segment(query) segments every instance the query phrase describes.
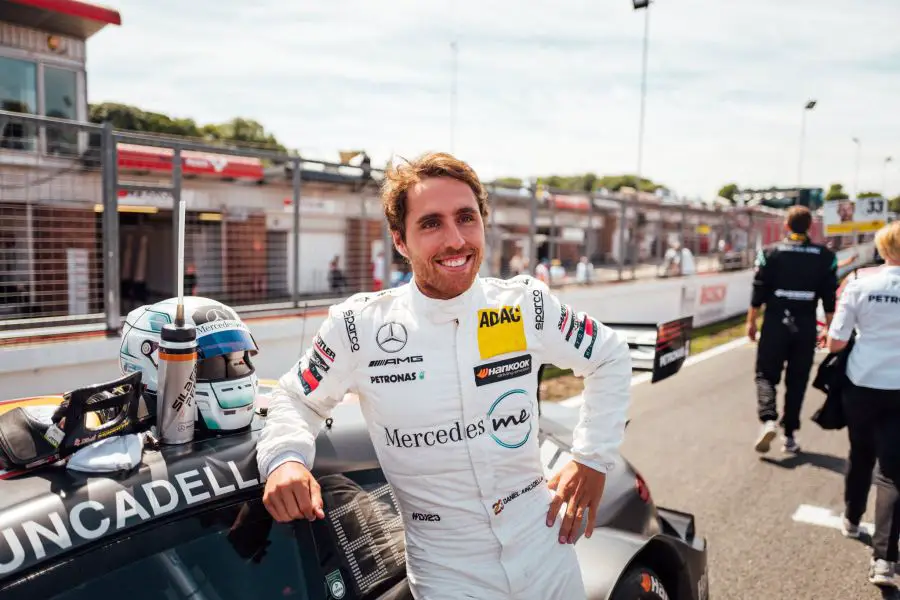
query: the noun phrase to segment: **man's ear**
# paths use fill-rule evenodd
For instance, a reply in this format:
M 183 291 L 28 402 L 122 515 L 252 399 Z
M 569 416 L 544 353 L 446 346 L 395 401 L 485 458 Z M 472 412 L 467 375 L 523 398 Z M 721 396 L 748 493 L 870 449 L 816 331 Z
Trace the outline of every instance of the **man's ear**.
M 390 232 L 394 245 L 400 254 L 405 258 L 409 260 L 408 252 L 405 244 L 402 240 L 399 232 L 393 230 Z

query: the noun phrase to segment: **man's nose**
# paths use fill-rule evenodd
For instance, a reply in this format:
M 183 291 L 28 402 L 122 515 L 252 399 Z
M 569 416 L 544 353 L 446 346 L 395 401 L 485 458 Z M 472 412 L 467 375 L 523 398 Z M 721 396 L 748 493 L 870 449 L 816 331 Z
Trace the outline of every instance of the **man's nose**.
M 454 222 L 449 225 L 445 230 L 446 236 L 445 243 L 448 247 L 455 248 L 462 248 L 466 243 L 461 231 L 457 224 Z

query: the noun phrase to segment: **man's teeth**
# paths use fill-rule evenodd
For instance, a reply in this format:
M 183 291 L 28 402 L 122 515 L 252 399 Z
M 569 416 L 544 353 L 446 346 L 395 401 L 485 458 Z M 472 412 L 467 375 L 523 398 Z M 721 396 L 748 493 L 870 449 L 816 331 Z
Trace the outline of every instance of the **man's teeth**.
M 458 267 L 464 265 L 468 257 L 457 257 L 459 258 L 448 259 L 440 261 L 443 265 L 450 267 Z

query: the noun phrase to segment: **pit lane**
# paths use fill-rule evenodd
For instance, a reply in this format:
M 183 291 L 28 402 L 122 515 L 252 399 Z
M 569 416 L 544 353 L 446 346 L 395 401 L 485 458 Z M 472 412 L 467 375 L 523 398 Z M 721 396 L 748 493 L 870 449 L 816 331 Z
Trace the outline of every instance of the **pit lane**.
M 847 431 L 825 432 L 809 419 L 822 402 L 825 395 L 809 387 L 798 438 L 804 452 L 795 457 L 781 453 L 780 440 L 767 455 L 759 455 L 752 448 L 758 431 L 753 374 L 756 344 L 745 344 L 684 367 L 676 376 L 656 384 L 634 382 L 631 418 L 622 452 L 644 475 L 657 504 L 695 513 L 698 532 L 709 539 L 710 598 L 742 600 L 799 600 L 896 598 L 897 594 L 884 595 L 866 580 L 870 550 L 865 541 L 846 540 L 836 528 L 793 520 L 801 504 L 830 510 L 839 516 L 843 507 L 843 476 L 848 450 Z M 864 521 L 873 521 L 875 492 L 873 487 Z M 783 383 L 779 388 L 779 410 L 783 396 Z M 818 353 L 816 365 L 826 356 Z

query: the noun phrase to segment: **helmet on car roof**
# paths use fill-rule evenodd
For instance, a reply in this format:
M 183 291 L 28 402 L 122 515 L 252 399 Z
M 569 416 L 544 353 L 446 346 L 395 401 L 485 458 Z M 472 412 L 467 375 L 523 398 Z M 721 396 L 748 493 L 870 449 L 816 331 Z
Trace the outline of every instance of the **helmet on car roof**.
M 252 420 L 258 380 L 251 358 L 258 353 L 258 347 L 249 329 L 232 308 L 215 300 L 203 297 L 187 296 L 184 300 L 184 317 L 186 324 L 193 324 L 197 329 L 198 358 L 195 394 L 199 427 L 216 431 L 232 431 L 248 426 Z M 124 325 L 119 357 L 120 370 L 124 373 L 141 371 L 148 408 L 155 416 L 158 384 L 158 351 L 161 327 L 166 324 L 175 322 L 177 298 L 171 298 L 157 303 L 136 308 L 128 314 Z

